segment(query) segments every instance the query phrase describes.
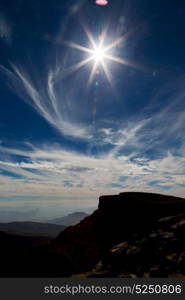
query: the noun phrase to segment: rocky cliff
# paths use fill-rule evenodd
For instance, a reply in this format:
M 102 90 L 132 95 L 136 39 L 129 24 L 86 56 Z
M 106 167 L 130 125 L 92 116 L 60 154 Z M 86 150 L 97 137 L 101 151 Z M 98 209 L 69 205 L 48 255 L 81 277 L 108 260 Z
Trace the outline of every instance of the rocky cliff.
M 185 214 L 185 199 L 169 196 L 147 193 L 137 193 L 131 192 L 129 193 L 122 193 L 118 195 L 106 196 L 101 196 L 99 202 L 99 207 L 94 213 L 75 226 L 70 227 L 59 235 L 52 245 L 51 251 L 60 253 L 61 257 L 67 257 L 70 261 L 72 266 L 71 273 L 83 272 L 92 269 L 100 260 L 105 261 L 105 258 L 110 257 L 110 251 L 115 245 L 126 242 L 131 246 L 127 247 L 137 247 L 144 237 L 150 245 L 150 236 L 154 231 L 158 237 L 161 229 L 159 220 L 167 218 L 176 217 L 180 214 Z M 153 245 L 151 242 L 151 251 L 148 245 L 148 260 L 152 250 Z M 164 226 L 167 226 L 168 222 L 164 222 Z M 174 230 L 169 228 L 170 232 Z M 182 248 L 178 250 L 182 252 Z M 141 260 L 138 257 L 138 262 Z

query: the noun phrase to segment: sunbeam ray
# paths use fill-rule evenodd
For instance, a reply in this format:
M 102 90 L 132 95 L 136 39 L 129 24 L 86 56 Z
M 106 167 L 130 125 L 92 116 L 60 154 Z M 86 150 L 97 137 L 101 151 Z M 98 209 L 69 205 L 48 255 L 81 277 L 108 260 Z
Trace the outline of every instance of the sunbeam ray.
M 106 52 L 113 48 L 117 46 L 122 42 L 123 42 L 124 38 L 122 37 L 118 39 L 111 44 L 105 48 L 105 52 Z
M 111 86 L 113 87 L 111 75 L 109 71 L 107 66 L 104 61 L 102 61 L 102 65 L 107 78 Z
M 92 60 L 93 60 L 93 59 L 92 55 L 91 57 L 86 58 L 88 59 L 83 60 L 78 63 L 74 65 L 73 65 L 67 69 L 63 71 L 62 75 L 61 75 L 60 79 L 63 78 L 71 73 L 72 73 L 78 70 L 88 63 Z
M 125 59 L 119 58 L 121 57 L 116 57 L 109 55 L 105 54 L 104 56 L 106 56 L 104 57 L 110 60 L 120 64 L 129 66 L 135 69 L 140 69 L 138 70 L 146 71 L 146 69 L 141 66 L 130 61 Z
M 94 64 L 90 74 L 88 82 L 88 87 L 92 82 L 93 78 L 98 64 L 98 61 L 96 61 L 95 64 Z
M 94 40 L 92 35 L 89 30 L 85 27 L 84 28 L 88 38 L 91 43 L 91 45 L 93 46 L 94 50 L 97 46 Z
M 76 49 L 86 52 L 91 53 L 93 53 L 93 50 L 90 49 L 80 45 L 73 42 L 68 42 L 66 41 L 62 43 L 66 44 L 65 45 L 70 47 Z

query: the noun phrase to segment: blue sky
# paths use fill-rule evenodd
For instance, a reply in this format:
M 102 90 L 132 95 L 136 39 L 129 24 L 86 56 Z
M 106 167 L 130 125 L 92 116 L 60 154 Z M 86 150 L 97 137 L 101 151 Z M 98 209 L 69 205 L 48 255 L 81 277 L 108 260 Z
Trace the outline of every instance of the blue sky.
M 184 155 L 185 109 L 185 41 L 184 37 L 185 27 L 185 1 L 110 0 L 108 5 L 103 7 L 96 5 L 94 0 L 55 0 L 51 1 L 43 0 L 0 0 L 0 177 L 0 208 L 5 209 L 36 209 L 52 211 L 52 216 L 63 210 L 89 209 L 96 206 L 98 197 L 103 194 L 112 194 L 124 191 L 149 191 L 184 196 L 185 186 L 185 159 Z M 89 57 L 89 52 L 78 50 L 74 44 L 92 49 L 88 33 L 92 36 L 95 42 L 99 43 L 103 35 L 105 47 L 114 44 L 109 55 L 114 56 L 119 62 L 105 58 L 106 72 L 101 63 L 96 65 L 94 76 L 90 76 L 95 64 L 94 59 L 77 69 L 77 64 Z

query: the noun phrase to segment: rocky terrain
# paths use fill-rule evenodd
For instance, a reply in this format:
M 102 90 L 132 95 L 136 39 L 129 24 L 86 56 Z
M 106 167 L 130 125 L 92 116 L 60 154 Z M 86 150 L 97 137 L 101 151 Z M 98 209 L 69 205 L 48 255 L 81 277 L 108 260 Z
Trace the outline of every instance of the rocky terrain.
M 110 249 L 107 252 L 90 272 L 74 275 L 74 277 L 121 277 L 125 278 L 148 277 L 170 277 L 185 278 L 185 214 L 176 215 L 160 218 L 159 218 L 155 229 L 147 233 L 133 234 L 126 240 L 114 246 Z
M 185 199 L 176 197 L 156 194 L 130 192 L 117 195 L 105 196 L 100 196 L 98 209 L 91 215 L 82 220 L 79 224 L 69 227 L 59 234 L 56 238 L 52 240 L 46 245 L 40 246 L 33 250 L 26 259 L 26 263 L 22 260 L 19 264 L 19 275 L 27 277 L 67 277 L 71 276 L 84 277 L 181 277 L 185 276 Z M 18 276 L 15 271 L 17 267 L 15 263 L 13 267 L 6 264 L 6 272 L 10 277 L 14 269 L 14 276 Z

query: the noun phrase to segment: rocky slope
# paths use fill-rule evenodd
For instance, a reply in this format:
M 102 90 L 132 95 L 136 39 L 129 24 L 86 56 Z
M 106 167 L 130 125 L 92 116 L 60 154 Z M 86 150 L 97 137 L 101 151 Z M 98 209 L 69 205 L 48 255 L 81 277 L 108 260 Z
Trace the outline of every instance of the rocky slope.
M 106 267 L 106 259 L 110 257 L 110 249 L 116 245 L 127 241 L 128 245 L 128 249 L 136 248 L 138 252 L 141 246 L 147 251 L 148 255 L 143 255 L 144 259 L 151 261 L 151 264 L 158 265 L 161 261 L 156 257 L 155 264 L 152 260 L 152 253 L 155 241 L 165 240 L 165 236 L 174 234 L 174 239 L 177 238 L 175 228 L 164 231 L 159 225 L 168 226 L 168 221 L 160 222 L 161 219 L 169 220 L 165 218 L 177 217 L 177 223 L 183 221 L 183 214 L 180 220 L 177 215 L 185 213 L 185 199 L 175 197 L 156 194 L 144 193 L 122 193 L 118 195 L 100 197 L 99 206 L 97 210 L 91 215 L 75 226 L 70 227 L 60 234 L 55 240 L 50 248 L 51 253 L 59 253 L 62 258 L 67 257 L 70 261 L 71 273 L 77 273 L 91 270 L 101 259 Z M 144 272 L 150 271 L 147 269 L 139 273 L 137 266 L 134 274 L 140 276 L 144 276 Z M 161 242 L 160 246 L 156 244 L 156 249 L 165 247 L 167 248 L 172 246 Z M 183 234 L 179 239 L 179 243 L 184 245 Z M 183 251 L 183 247 L 179 247 L 179 256 Z M 130 269 L 124 271 L 126 275 Z M 166 238 L 167 243 L 171 240 Z M 157 238 L 152 237 L 153 233 Z M 140 263 L 140 257 L 137 262 Z M 63 269 L 64 275 L 65 277 L 65 270 Z M 119 275 L 119 272 L 114 275 Z M 149 246 L 144 247 L 145 244 Z
M 160 218 L 158 220 L 154 230 L 150 232 L 131 235 L 128 239 L 114 246 L 110 249 L 107 252 L 95 266 L 92 271 L 76 275 L 75 277 L 122 277 L 126 278 L 147 277 L 174 277 L 185 278 L 185 213 L 175 216 L 171 216 Z

